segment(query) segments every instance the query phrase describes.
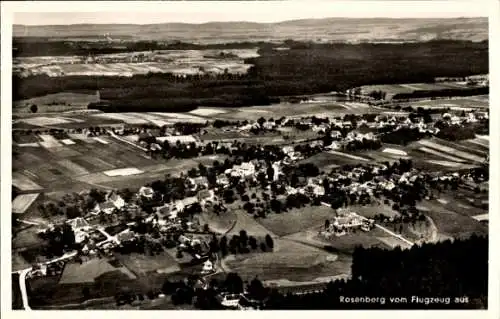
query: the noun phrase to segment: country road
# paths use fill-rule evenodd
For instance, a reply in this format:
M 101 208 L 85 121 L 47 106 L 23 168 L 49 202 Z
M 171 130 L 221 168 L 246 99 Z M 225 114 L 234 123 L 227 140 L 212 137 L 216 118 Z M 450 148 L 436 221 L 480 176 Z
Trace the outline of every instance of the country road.
M 27 293 L 26 280 L 27 275 L 32 271 L 32 267 L 15 272 L 19 273 L 19 281 L 20 289 L 22 297 L 23 306 L 25 310 L 31 310 L 30 305 L 29 307 L 29 302 Z M 71 258 L 77 255 L 76 251 L 73 252 L 65 254 L 62 256 L 46 262 L 42 263 L 42 264 L 46 265 Z

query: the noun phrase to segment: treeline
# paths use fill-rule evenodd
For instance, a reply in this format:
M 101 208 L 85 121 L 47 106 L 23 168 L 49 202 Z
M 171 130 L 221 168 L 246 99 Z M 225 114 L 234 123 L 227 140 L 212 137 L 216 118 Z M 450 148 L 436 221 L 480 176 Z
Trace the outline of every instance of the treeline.
M 481 95 L 485 95 L 489 94 L 489 87 L 481 87 L 477 88 L 461 88 L 453 89 L 431 90 L 422 90 L 414 91 L 411 93 L 399 93 L 394 95 L 393 98 L 395 100 L 401 100 L 415 98 L 428 98 L 443 97 L 466 96 Z
M 211 50 L 219 49 L 223 50 L 236 49 L 248 49 L 257 47 L 266 47 L 270 48 L 279 46 L 278 44 L 259 42 L 238 42 L 207 44 L 198 44 L 175 41 L 169 43 L 156 41 L 134 41 L 130 40 L 119 43 L 110 43 L 103 38 L 102 41 L 90 41 L 84 40 L 80 41 L 70 40 L 77 37 L 72 37 L 66 40 L 61 40 L 53 41 L 53 39 L 40 37 L 24 37 L 22 38 L 13 38 L 13 57 L 54 56 L 52 55 L 67 56 L 83 56 L 103 54 L 130 53 L 141 51 L 176 50 Z

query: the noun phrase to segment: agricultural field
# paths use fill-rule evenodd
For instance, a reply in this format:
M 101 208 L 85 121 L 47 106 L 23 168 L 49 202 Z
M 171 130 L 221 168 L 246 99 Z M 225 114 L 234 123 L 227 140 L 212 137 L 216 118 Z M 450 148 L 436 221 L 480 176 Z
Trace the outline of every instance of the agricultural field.
M 473 218 L 469 216 L 458 213 L 449 209 L 446 206 L 449 202 L 445 200 L 440 202 L 436 200 L 437 201 L 423 201 L 417 208 L 432 219 L 438 230 L 438 233 L 445 236 L 455 238 L 466 238 L 473 234 L 486 235 L 488 232 L 488 227 Z M 458 211 L 463 213 L 463 209 Z M 480 214 L 479 209 L 477 214 Z
M 62 275 L 59 280 L 59 284 L 73 284 L 94 282 L 95 279 L 107 273 L 118 271 L 122 273 L 126 276 L 131 279 L 135 279 L 135 276 L 127 269 L 123 267 L 116 267 L 112 266 L 109 262 L 104 259 L 92 259 L 92 260 L 81 263 L 70 263 L 66 264 Z
M 12 212 L 15 214 L 23 214 L 33 203 L 38 197 L 40 193 L 35 193 L 33 194 L 28 194 L 20 195 L 15 198 L 12 203 Z
M 481 96 L 460 97 L 456 97 L 449 99 L 424 100 L 411 102 L 410 105 L 414 108 L 423 107 L 421 108 L 427 109 L 438 108 L 436 109 L 449 108 L 457 111 L 466 110 L 485 109 L 485 110 L 489 108 L 489 97 L 486 95 L 479 95 Z
M 53 77 L 60 76 L 74 76 L 78 75 L 95 76 L 132 76 L 136 74 L 159 73 L 187 74 L 222 73 L 226 72 L 233 73 L 245 73 L 251 65 L 245 64 L 243 59 L 258 56 L 257 49 L 223 50 L 179 50 L 157 51 L 152 55 L 148 52 L 142 52 L 146 57 L 145 62 L 132 61 L 140 52 L 116 54 L 97 55 L 97 62 L 86 63 L 82 58 L 74 57 L 23 57 L 14 59 L 14 73 L 25 74 L 46 74 Z M 220 55 L 222 51 L 227 55 L 223 59 Z
M 382 91 L 387 93 L 386 99 L 391 99 L 394 95 L 404 93 L 411 93 L 417 91 L 437 91 L 447 89 L 467 88 L 467 85 L 454 82 L 452 83 L 422 83 L 400 84 L 369 85 L 363 86 L 362 85 L 361 90 L 362 94 L 368 94 L 373 91 Z
M 258 222 L 278 236 L 284 236 L 295 233 L 314 227 L 319 228 L 324 225 L 325 220 L 333 218 L 335 215 L 335 211 L 329 207 L 321 205 L 322 206 L 314 206 L 297 209 L 293 209 L 287 212 L 283 212 L 279 214 L 272 213 L 263 218 L 258 219 Z
M 159 255 L 152 256 L 140 254 L 133 253 L 126 255 L 119 254 L 115 254 L 118 260 L 128 269 L 133 273 L 139 276 L 143 276 L 150 272 L 167 273 L 172 273 L 176 272 L 180 270 L 180 268 L 176 261 L 166 252 L 164 252 Z
M 97 102 L 98 98 L 96 94 L 73 93 L 65 92 L 60 93 L 50 94 L 45 96 L 32 98 L 31 99 L 16 101 L 13 102 L 13 113 L 32 113 L 30 108 L 33 104 L 37 106 L 37 113 L 45 113 L 52 112 L 57 113 L 78 110 L 87 109 L 88 104 L 92 102 Z
M 236 272 L 245 280 L 250 280 L 257 276 L 261 280 L 275 280 L 286 279 L 292 281 L 310 281 L 320 277 L 333 276 L 350 273 L 351 257 L 343 254 L 338 255 L 329 253 L 323 250 L 304 245 L 290 240 L 275 240 L 275 250 L 272 252 L 257 252 L 244 255 L 230 255 L 223 260 L 224 268 L 228 271 L 232 271 Z

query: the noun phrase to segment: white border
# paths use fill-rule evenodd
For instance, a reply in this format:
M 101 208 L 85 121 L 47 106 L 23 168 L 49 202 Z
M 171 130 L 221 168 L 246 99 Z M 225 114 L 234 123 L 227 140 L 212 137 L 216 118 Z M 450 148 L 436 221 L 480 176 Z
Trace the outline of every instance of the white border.
M 489 311 L 336 311 L 332 313 L 324 311 L 316 311 L 313 315 L 326 318 L 332 316 L 347 318 L 367 317 L 372 318 L 420 318 L 424 317 L 455 318 L 499 318 L 499 269 L 499 217 L 496 211 L 500 205 L 498 196 L 499 192 L 500 173 L 496 164 L 500 162 L 498 139 L 500 135 L 498 122 L 499 118 L 500 92 L 494 88 L 500 88 L 499 59 L 491 59 L 500 56 L 500 4 L 499 0 L 483 1 L 353 1 L 333 1 L 235 2 L 173 2 L 141 1 L 117 3 L 112 1 L 104 2 L 2 2 L 1 19 L 2 42 L 1 47 L 1 145 L 1 197 L 2 201 L 1 228 L 1 275 L 2 317 L 27 318 L 35 313 L 37 317 L 47 318 L 72 316 L 84 318 L 90 313 L 83 311 L 72 311 L 68 314 L 63 311 L 36 311 L 32 313 L 24 311 L 11 312 L 11 288 L 10 284 L 11 262 L 11 211 L 11 91 L 11 41 L 13 12 L 93 12 L 97 11 L 114 12 L 181 12 L 186 16 L 212 12 L 216 16 L 238 14 L 245 11 L 249 15 L 260 15 L 269 20 L 278 20 L 284 16 L 288 19 L 299 18 L 306 18 L 318 11 L 326 12 L 331 16 L 371 17 L 378 16 L 422 16 L 441 15 L 452 12 L 456 16 L 482 15 L 477 13 L 488 12 L 490 33 L 490 97 L 491 133 L 491 148 L 490 211 L 490 229 L 489 306 Z M 148 316 L 159 317 L 178 315 L 187 318 L 202 315 L 199 311 L 172 312 L 168 314 L 158 311 L 148 311 Z M 131 317 L 140 316 L 142 312 L 130 311 L 121 312 L 113 311 L 92 311 L 91 316 L 103 317 L 111 315 Z M 202 314 L 207 317 L 234 318 L 235 312 L 212 312 Z M 272 315 L 295 316 L 304 316 L 304 312 L 275 311 Z M 236 312 L 237 316 L 255 317 L 255 312 Z M 271 315 L 269 311 L 260 316 Z

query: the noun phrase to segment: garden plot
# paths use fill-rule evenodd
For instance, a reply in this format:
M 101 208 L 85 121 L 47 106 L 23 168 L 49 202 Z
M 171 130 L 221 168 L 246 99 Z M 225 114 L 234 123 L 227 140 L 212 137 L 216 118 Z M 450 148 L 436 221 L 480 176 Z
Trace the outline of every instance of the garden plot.
M 58 147 L 48 148 L 47 150 L 54 154 L 56 158 L 64 158 L 77 156 L 81 156 L 82 154 L 74 149 L 65 146 L 62 146 Z
M 116 167 L 100 158 L 93 156 L 83 156 L 78 158 L 82 166 L 86 166 L 85 163 L 91 167 L 95 167 L 98 171 L 114 169 Z
M 12 185 L 13 185 L 22 191 L 40 190 L 44 188 L 42 187 L 31 180 L 27 177 L 21 174 L 14 172 L 12 175 Z
M 342 152 L 336 151 L 335 151 L 332 150 L 327 152 L 334 155 L 336 155 L 344 157 L 355 160 L 362 161 L 369 161 L 368 159 L 358 156 L 357 156 L 350 154 Z
M 465 162 L 464 161 L 463 159 L 443 153 L 427 147 L 420 147 L 419 150 L 425 153 L 429 153 L 429 154 L 433 155 L 456 162 L 461 163 Z
M 391 148 L 386 148 L 381 152 L 387 153 L 392 155 L 403 156 L 408 156 L 408 155 L 405 151 L 397 149 Z
M 62 145 L 57 139 L 50 135 L 44 134 L 39 135 L 43 141 L 39 143 L 46 148 L 59 147 L 63 146 Z
M 111 177 L 120 176 L 127 176 L 140 174 L 145 173 L 141 170 L 137 168 L 131 167 L 129 168 L 124 168 L 106 171 L 104 172 L 102 172 L 106 175 Z
M 12 203 L 12 212 L 16 214 L 23 214 L 33 203 L 38 197 L 40 194 L 38 193 L 34 193 L 36 194 L 28 194 L 20 195 L 15 198 Z
M 98 142 L 105 145 L 109 144 L 109 142 L 103 139 L 98 137 L 94 137 L 93 139 Z
M 59 165 L 65 168 L 71 172 L 71 175 L 84 175 L 89 173 L 90 172 L 83 167 L 75 163 L 70 160 L 66 159 L 56 162 L 59 164 Z
M 462 151 L 460 151 L 451 147 L 439 144 L 429 140 L 422 140 L 418 142 L 418 143 L 426 147 L 427 147 L 447 153 L 453 155 L 454 158 L 458 157 L 471 161 L 479 162 L 483 162 L 484 158 Z
M 62 143 L 66 145 L 72 145 L 76 144 L 73 140 L 69 139 L 65 139 L 61 140 Z
M 172 273 L 180 270 L 180 268 L 176 261 L 166 251 L 158 255 L 151 256 L 147 255 L 134 253 L 126 255 L 117 254 L 117 257 L 124 266 L 134 273 L 140 275 L 145 275 L 149 272 L 154 271 L 164 273 Z
M 456 162 L 445 161 L 437 160 L 425 160 L 429 163 L 438 165 L 447 167 L 451 167 L 455 168 L 461 166 L 461 164 Z
M 17 146 L 22 147 L 40 147 L 40 145 L 37 141 L 36 143 L 31 143 L 17 144 Z
M 61 124 L 73 123 L 75 121 L 71 121 L 65 118 L 55 117 L 47 117 L 39 116 L 41 117 L 36 117 L 21 119 L 20 121 L 27 123 L 31 125 L 40 126 L 47 126 Z
M 100 114 L 93 114 L 92 116 L 94 117 L 110 119 L 119 120 L 119 121 L 124 122 L 128 124 L 148 124 L 148 121 L 147 121 L 143 119 L 134 117 L 129 115 L 125 113 L 104 113 Z

